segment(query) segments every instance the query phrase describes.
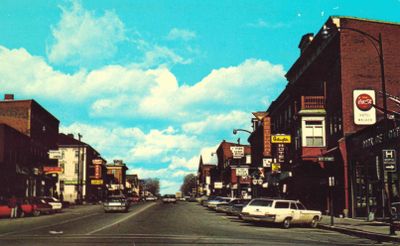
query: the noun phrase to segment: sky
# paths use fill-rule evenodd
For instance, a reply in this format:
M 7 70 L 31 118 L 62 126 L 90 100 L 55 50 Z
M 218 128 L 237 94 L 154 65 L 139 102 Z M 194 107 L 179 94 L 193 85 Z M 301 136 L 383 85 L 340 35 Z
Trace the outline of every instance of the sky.
M 200 154 L 206 163 L 217 163 L 213 155 L 222 139 L 235 143 L 240 136 L 242 144 L 247 142 L 248 133 L 233 135 L 232 130 L 236 128 L 251 130 L 251 112 L 264 111 L 284 88 L 287 82 L 284 75 L 299 56 L 298 44 L 303 34 L 317 32 L 330 16 L 349 16 L 394 22 L 400 22 L 400 0 L 365 1 L 275 0 L 204 0 L 200 1 L 182 0 L 61 0 L 0 0 L 0 95 L 7 93 L 15 94 L 15 99 L 34 99 L 60 120 L 60 132 L 83 135 L 82 140 L 96 149 L 109 162 L 121 158 L 128 166 L 130 174 L 138 174 L 140 178 L 160 178 L 161 194 L 178 191 L 185 175 L 197 172 Z

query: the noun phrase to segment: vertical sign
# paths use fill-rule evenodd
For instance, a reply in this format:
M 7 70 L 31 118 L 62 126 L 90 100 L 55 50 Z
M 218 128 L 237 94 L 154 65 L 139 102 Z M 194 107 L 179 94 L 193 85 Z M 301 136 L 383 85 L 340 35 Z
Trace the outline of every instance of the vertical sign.
M 357 125 L 371 125 L 376 123 L 376 109 L 372 106 L 376 103 L 375 100 L 375 91 L 373 90 L 354 90 L 353 93 L 353 103 L 354 119 L 354 123 Z
M 278 157 L 277 159 L 279 163 L 281 163 L 285 162 L 285 144 L 279 143 L 281 144 L 277 144 L 277 149 Z
M 267 116 L 263 118 L 263 138 L 264 146 L 263 155 L 266 157 L 271 156 L 271 120 L 269 116 Z

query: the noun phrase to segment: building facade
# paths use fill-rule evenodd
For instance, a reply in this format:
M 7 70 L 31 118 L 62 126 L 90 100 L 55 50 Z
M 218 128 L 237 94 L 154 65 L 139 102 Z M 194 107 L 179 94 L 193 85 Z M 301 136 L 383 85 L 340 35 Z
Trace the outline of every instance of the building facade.
M 80 203 L 84 201 L 98 201 L 102 200 L 106 189 L 106 171 L 105 164 L 106 162 L 94 148 L 87 144 L 74 138 L 75 137 L 71 134 L 66 135 L 61 133 L 58 140 L 58 150 L 60 154 L 58 161 L 61 172 L 58 177 L 57 191 L 59 195 L 63 197 L 63 200 L 72 203 Z
M 33 196 L 48 195 L 52 195 L 55 190 L 56 179 L 52 174 L 48 174 L 43 170 L 47 167 L 57 167 L 57 161 L 48 159 L 48 151 L 57 147 L 57 139 L 59 128 L 59 120 L 50 113 L 34 100 L 14 100 L 14 95 L 6 95 L 4 101 L 0 101 L 0 123 L 9 126 L 25 136 L 29 139 L 29 145 L 22 148 L 28 148 L 28 151 L 7 147 L 7 153 L 16 156 L 17 153 L 26 152 L 23 156 L 17 157 L 5 157 L 8 161 L 7 173 L 3 172 L 3 176 L 10 177 L 17 177 L 12 184 L 19 187 L 16 195 Z M 26 142 L 27 139 L 5 127 L 6 137 L 11 134 L 16 137 L 15 141 L 11 139 L 11 142 L 19 141 Z M 11 188 L 6 191 L 2 191 L 7 193 L 14 192 Z M 14 195 L 12 194 L 0 194 L 1 195 Z M 4 141 L 3 145 L 7 145 Z M 0 140 L 5 141 L 5 139 Z

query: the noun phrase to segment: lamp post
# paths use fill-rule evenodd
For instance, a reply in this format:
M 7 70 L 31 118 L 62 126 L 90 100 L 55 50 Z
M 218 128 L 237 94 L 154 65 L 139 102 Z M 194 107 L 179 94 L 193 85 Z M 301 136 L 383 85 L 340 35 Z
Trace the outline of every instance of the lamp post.
M 382 36 L 380 31 L 377 38 L 370 34 L 364 31 L 355 28 L 347 27 L 341 27 L 335 26 L 339 32 L 342 30 L 348 30 L 359 34 L 367 38 L 371 43 L 375 49 L 377 53 L 379 60 L 380 67 L 381 85 L 383 100 L 384 127 L 384 132 L 382 142 L 385 147 L 387 143 L 388 121 L 387 96 L 386 89 L 385 77 L 384 62 L 384 58 L 382 40 Z M 390 213 L 392 190 L 392 177 L 390 172 L 387 172 L 388 182 L 387 203 L 389 214 L 390 231 L 390 235 L 396 235 L 394 230 L 392 217 Z M 325 25 L 324 26 L 321 34 L 323 38 L 327 38 L 329 35 L 330 28 Z M 382 180 L 382 189 L 386 190 L 385 189 L 384 172 L 383 161 L 380 167 L 380 171 Z M 382 200 L 383 206 L 383 215 L 386 207 L 384 202 Z M 369 203 L 369 201 L 366 202 Z

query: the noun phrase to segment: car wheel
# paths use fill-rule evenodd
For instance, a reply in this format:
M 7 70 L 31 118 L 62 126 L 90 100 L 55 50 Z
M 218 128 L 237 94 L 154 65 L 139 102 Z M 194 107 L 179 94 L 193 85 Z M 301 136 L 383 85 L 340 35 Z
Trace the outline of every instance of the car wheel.
M 310 223 L 310 227 L 315 228 L 317 227 L 318 223 L 318 217 L 314 217 Z
M 40 215 L 40 211 L 36 210 L 33 212 L 33 216 L 35 216 L 35 217 Z
M 285 218 L 285 219 L 282 224 L 283 228 L 286 229 L 290 228 L 291 223 L 291 219 L 289 218 Z

